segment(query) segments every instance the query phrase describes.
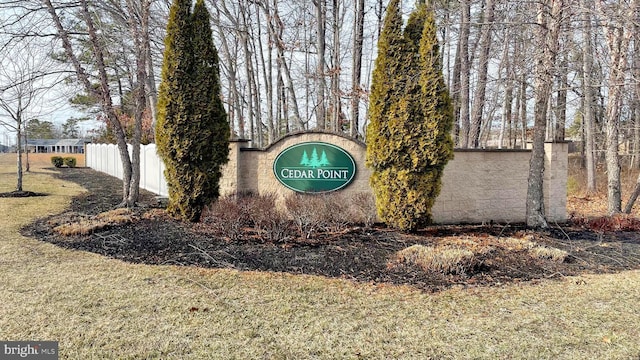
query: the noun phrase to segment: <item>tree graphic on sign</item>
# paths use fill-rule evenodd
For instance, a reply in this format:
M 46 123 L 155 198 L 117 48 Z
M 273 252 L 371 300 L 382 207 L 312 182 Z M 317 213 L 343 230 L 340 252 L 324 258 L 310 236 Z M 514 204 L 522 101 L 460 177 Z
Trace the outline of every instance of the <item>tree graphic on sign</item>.
M 313 167 L 311 168 L 316 168 L 320 166 L 320 160 L 319 160 L 316 148 L 314 146 L 309 163 L 309 166 Z
M 319 166 L 329 166 L 330 164 L 330 162 L 329 162 L 326 154 L 324 150 L 323 149 L 319 164 Z
M 303 153 L 300 163 L 300 165 L 305 166 L 310 166 L 310 161 L 306 151 L 306 149 Z
M 330 166 L 331 164 L 329 161 L 325 151 L 323 150 L 320 156 L 319 156 L 316 148 L 314 147 L 311 154 L 311 157 L 309 157 L 306 150 L 304 150 L 300 161 L 300 165 L 307 167 L 315 168 L 319 167 Z

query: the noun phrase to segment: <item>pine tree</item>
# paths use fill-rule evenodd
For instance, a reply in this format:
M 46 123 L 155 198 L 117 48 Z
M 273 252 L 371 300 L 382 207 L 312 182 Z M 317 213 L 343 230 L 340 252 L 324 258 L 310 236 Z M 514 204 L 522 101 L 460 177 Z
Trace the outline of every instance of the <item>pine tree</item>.
M 450 130 L 453 123 L 453 111 L 442 73 L 438 55 L 438 46 L 433 15 L 423 3 L 413 12 L 403 33 L 398 33 L 396 1 L 392 1 L 388 9 L 383 34 L 387 31 L 386 25 L 393 26 L 386 34 L 392 33 L 396 42 L 403 45 L 398 47 L 399 53 L 380 52 L 377 59 L 372 88 L 372 103 L 378 106 L 380 99 L 374 96 L 394 94 L 385 100 L 386 112 L 382 115 L 372 111 L 367 136 L 367 165 L 373 169 L 371 183 L 376 195 L 378 214 L 383 221 L 402 230 L 414 230 L 431 222 L 431 209 L 440 190 L 440 180 L 444 167 L 453 154 L 453 143 L 450 136 Z M 384 86 L 395 86 L 390 89 L 378 89 L 380 77 L 375 75 L 387 71 L 384 67 L 397 58 L 402 58 L 394 68 L 397 72 L 383 74 L 396 80 L 384 80 Z M 379 59 L 392 54 L 394 59 Z M 390 17 L 397 20 L 386 21 Z M 378 44 L 386 49 L 385 44 Z
M 203 207 L 218 197 L 218 185 L 221 174 L 221 166 L 226 163 L 229 149 L 229 126 L 220 96 L 219 69 L 219 59 L 212 40 L 208 13 L 202 0 L 197 1 L 193 14 L 191 14 L 191 0 L 174 0 L 170 12 L 165 41 L 165 49 L 158 103 L 158 118 L 156 126 L 156 138 L 157 150 L 166 167 L 165 176 L 167 180 L 169 192 L 169 202 L 167 210 L 170 214 L 189 221 L 198 221 Z

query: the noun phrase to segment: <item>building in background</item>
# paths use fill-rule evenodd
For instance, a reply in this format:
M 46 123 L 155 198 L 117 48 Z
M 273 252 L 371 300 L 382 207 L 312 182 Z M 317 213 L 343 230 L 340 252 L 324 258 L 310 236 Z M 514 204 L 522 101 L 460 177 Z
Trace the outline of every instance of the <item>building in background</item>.
M 84 153 L 84 145 L 90 141 L 83 139 L 27 139 L 27 148 L 30 153 Z

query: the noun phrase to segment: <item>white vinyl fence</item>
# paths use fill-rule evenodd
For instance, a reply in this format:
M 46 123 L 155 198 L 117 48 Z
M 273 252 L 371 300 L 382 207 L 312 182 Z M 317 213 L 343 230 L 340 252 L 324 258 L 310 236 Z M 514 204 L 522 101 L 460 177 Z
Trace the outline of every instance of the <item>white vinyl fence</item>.
M 163 196 L 168 196 L 168 191 L 164 174 L 165 166 L 157 154 L 155 144 L 142 145 L 140 149 L 140 170 L 141 174 L 140 187 L 154 193 Z M 85 156 L 86 160 L 86 166 L 98 171 L 102 172 L 121 179 L 123 175 L 122 165 L 117 145 L 113 144 L 87 144 Z M 129 144 L 129 153 L 130 155 L 133 147 Z

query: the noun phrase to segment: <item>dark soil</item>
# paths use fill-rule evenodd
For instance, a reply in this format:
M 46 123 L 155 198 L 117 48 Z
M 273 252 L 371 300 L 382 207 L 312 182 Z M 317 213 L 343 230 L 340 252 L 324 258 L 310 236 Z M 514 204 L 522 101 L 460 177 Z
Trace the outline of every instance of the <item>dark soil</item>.
M 433 226 L 414 234 L 405 234 L 379 226 L 371 228 L 353 227 L 337 233 L 321 234 L 310 239 L 292 239 L 277 243 L 259 241 L 248 235 L 245 240 L 232 241 L 223 237 L 211 235 L 202 224 L 183 223 L 170 218 L 161 211 L 148 211 L 159 206 L 155 195 L 143 191 L 135 222 L 105 229 L 90 235 L 65 237 L 55 233 L 47 219 L 41 219 L 22 230 L 24 234 L 66 248 L 92 252 L 129 262 L 151 264 L 168 264 L 200 267 L 283 272 L 344 278 L 363 282 L 405 284 L 427 291 L 436 291 L 456 285 L 469 286 L 489 286 L 521 281 L 532 281 L 589 273 L 607 273 L 640 268 L 640 236 L 635 232 L 609 231 L 593 231 L 585 226 L 564 225 L 541 231 L 526 230 L 522 225 L 503 225 Z M 452 274 L 426 271 L 414 266 L 388 266 L 396 252 L 415 244 L 433 245 L 466 237 L 470 237 L 491 247 L 491 251 L 477 256 L 472 266 Z M 122 184 L 120 180 L 86 168 L 58 168 L 58 177 L 81 185 L 89 191 L 73 199 L 69 212 L 93 215 L 112 209 L 121 201 Z M 534 258 L 525 250 L 509 250 L 491 245 L 498 237 L 532 238 L 538 244 L 565 250 L 570 254 L 562 263 Z

